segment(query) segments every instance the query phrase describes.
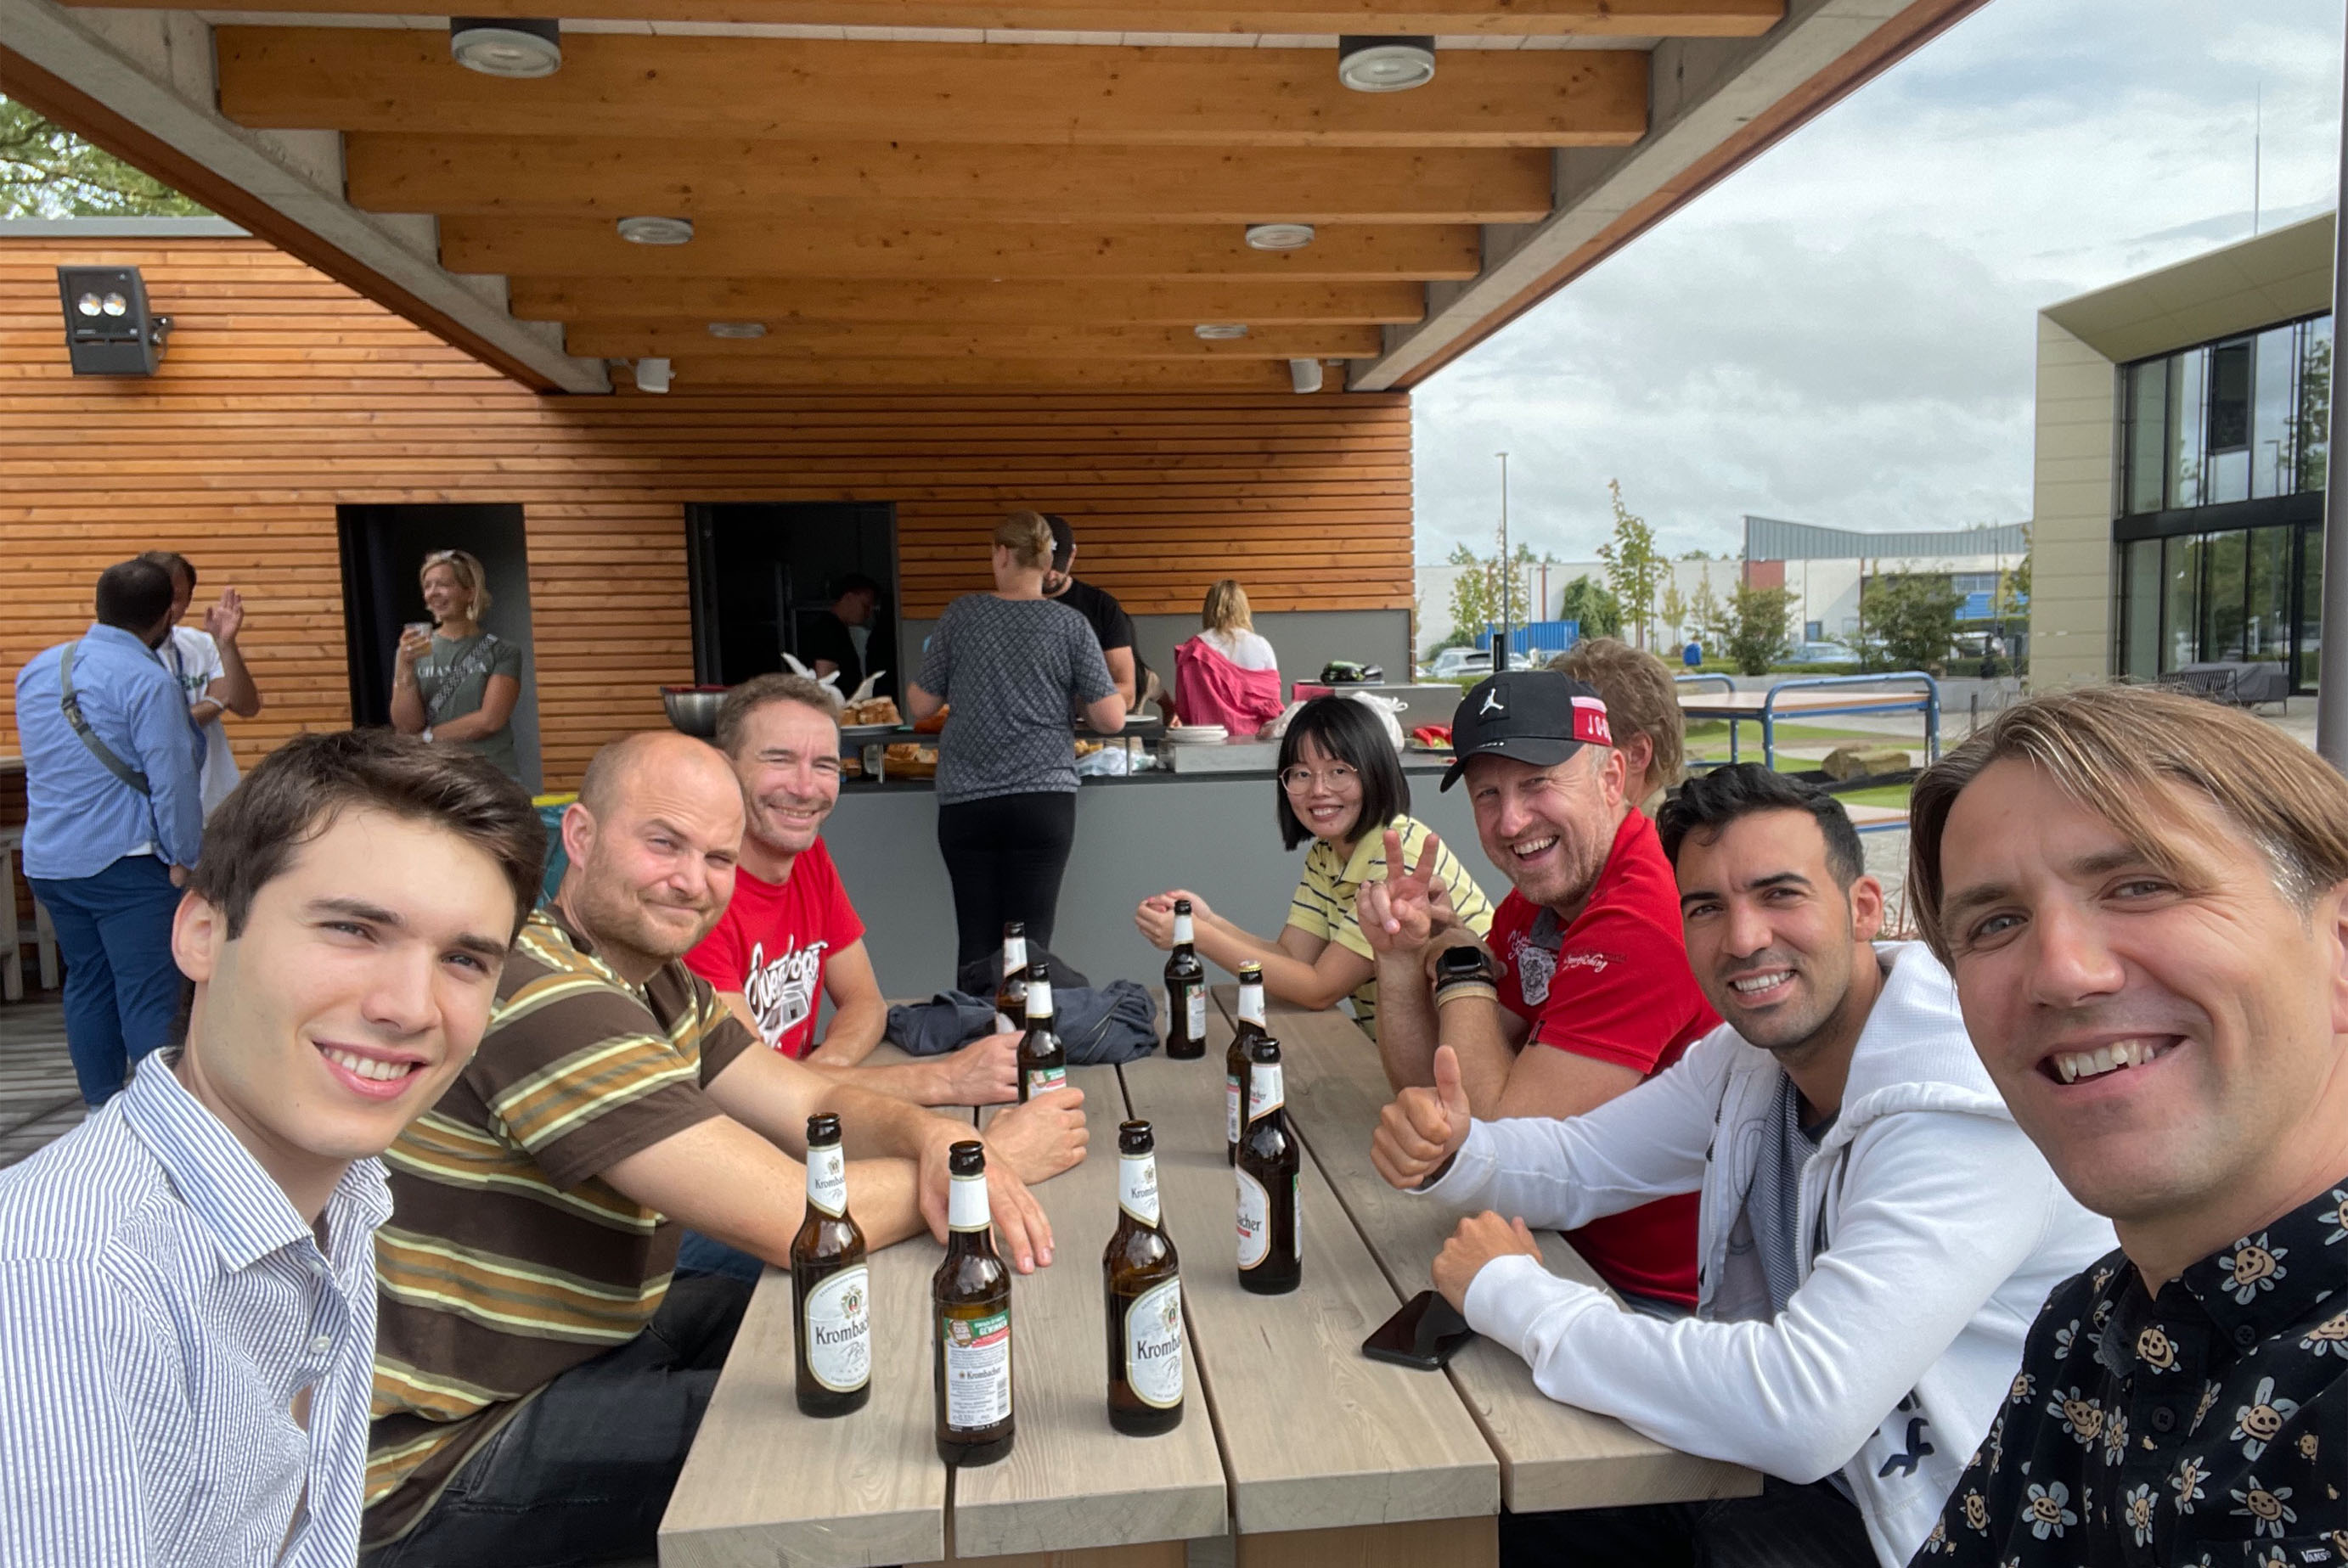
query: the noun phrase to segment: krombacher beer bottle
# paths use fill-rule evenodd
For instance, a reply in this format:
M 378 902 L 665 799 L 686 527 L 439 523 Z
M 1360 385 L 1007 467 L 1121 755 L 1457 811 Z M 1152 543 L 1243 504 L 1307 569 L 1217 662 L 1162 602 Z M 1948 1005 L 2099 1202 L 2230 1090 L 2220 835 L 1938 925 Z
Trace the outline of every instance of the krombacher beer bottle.
M 995 994 L 995 1030 L 999 1033 L 1021 1030 L 1025 1014 L 1025 999 L 1027 985 L 1025 928 L 1023 921 L 1006 922 L 1004 928 L 1002 973 Z
M 1107 1327 L 1108 1416 L 1116 1430 L 1138 1437 L 1166 1432 L 1181 1423 L 1185 1382 L 1182 1315 L 1177 1251 L 1160 1224 L 1152 1128 L 1148 1121 L 1128 1121 L 1119 1126 L 1119 1217 L 1102 1260 Z
M 1066 1081 L 1066 1050 L 1056 1031 L 1048 965 L 1040 959 L 1029 967 L 1025 999 L 1025 1030 L 1017 1047 L 1018 1098 L 1023 1103 L 1035 1095 L 1063 1087 Z
M 864 1407 L 870 1395 L 869 1275 L 865 1237 L 848 1211 L 840 1124 L 836 1114 L 822 1113 L 808 1117 L 807 1135 L 807 1204 L 805 1217 L 790 1250 L 796 1323 L 797 1401 L 801 1412 L 817 1418 L 842 1415 Z
M 1174 917 L 1174 947 L 1163 971 L 1169 1005 L 1166 1051 L 1169 1059 L 1193 1060 L 1204 1057 L 1206 1044 L 1207 989 L 1205 968 L 1194 951 L 1193 909 L 1189 899 L 1177 899 Z
M 994 1462 L 1010 1452 L 1014 1437 L 1010 1299 L 1011 1276 L 993 1245 L 983 1144 L 973 1140 L 953 1143 L 950 1154 L 949 1240 L 944 1259 L 933 1276 L 935 1436 L 938 1451 L 946 1463 L 973 1466 Z
M 1296 1289 L 1301 1278 L 1301 1146 L 1286 1117 L 1280 1048 L 1275 1039 L 1262 1034 L 1251 1041 L 1247 1121 L 1237 1156 L 1239 1281 L 1243 1288 L 1256 1294 L 1282 1294 Z
M 1227 1162 L 1236 1164 L 1239 1143 L 1243 1130 L 1249 1065 L 1248 1050 L 1253 1040 L 1265 1036 L 1263 984 L 1260 964 L 1250 962 L 1239 968 L 1238 1020 L 1233 1039 L 1227 1053 Z

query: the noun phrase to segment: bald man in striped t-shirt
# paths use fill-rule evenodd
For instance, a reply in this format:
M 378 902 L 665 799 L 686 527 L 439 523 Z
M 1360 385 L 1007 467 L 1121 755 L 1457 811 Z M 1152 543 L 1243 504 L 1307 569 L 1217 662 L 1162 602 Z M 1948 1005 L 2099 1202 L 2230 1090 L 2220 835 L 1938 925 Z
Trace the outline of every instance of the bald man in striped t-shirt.
M 472 1063 L 386 1155 L 396 1208 L 376 1236 L 380 1299 L 364 1543 L 368 1568 L 650 1557 L 662 1513 L 748 1300 L 748 1287 L 723 1276 L 671 1280 L 683 1226 L 783 1265 L 805 1209 L 805 1121 L 819 1111 L 839 1114 L 853 1162 L 847 1174 L 858 1221 L 875 1247 L 944 1225 L 946 1151 L 971 1125 L 838 1081 L 767 1049 L 679 959 L 716 924 L 730 896 L 744 817 L 739 784 L 719 752 L 675 733 L 632 736 L 600 753 L 562 825 L 570 866 L 555 900 L 530 917 L 508 957 L 488 1031 Z M 1007 1256 L 1023 1271 L 1050 1261 L 1050 1229 L 1022 1182 L 1051 1175 L 1082 1157 L 1081 1093 L 1066 1090 L 1006 1112 L 988 1129 L 990 1198 Z

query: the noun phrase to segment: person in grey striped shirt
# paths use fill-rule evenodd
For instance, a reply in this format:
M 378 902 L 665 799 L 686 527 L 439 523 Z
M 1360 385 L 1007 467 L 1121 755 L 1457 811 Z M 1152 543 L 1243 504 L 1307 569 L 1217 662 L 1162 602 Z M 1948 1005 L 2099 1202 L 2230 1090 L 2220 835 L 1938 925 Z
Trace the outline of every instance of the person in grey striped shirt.
M 391 1208 L 379 1153 L 440 1095 L 479 1043 L 509 946 L 534 900 L 546 850 L 544 833 L 521 788 L 480 757 L 378 731 L 300 736 L 261 763 L 214 814 L 173 928 L 173 957 L 193 984 L 183 1043 L 141 1061 L 132 1083 L 71 1133 L 0 1176 L 0 1564 L 348 1566 L 356 1554 L 368 1432 L 376 1292 L 373 1235 Z

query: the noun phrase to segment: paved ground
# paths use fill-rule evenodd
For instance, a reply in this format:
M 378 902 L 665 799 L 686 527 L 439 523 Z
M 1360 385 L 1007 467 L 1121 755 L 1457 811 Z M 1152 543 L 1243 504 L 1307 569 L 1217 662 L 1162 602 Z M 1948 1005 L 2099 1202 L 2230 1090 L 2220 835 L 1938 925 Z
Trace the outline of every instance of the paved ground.
M 86 1113 L 65 1047 L 62 1009 L 56 1001 L 30 1001 L 0 1006 L 0 1167 L 19 1161 L 78 1123 Z

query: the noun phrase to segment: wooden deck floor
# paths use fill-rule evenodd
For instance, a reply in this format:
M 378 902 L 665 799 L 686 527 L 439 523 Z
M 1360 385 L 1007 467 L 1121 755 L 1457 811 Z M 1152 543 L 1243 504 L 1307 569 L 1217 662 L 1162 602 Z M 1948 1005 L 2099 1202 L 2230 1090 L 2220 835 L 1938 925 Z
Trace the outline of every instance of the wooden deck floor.
M 0 1168 L 20 1161 L 79 1123 L 86 1112 L 66 1049 L 62 1008 L 55 1001 L 30 1001 L 0 1006 Z

